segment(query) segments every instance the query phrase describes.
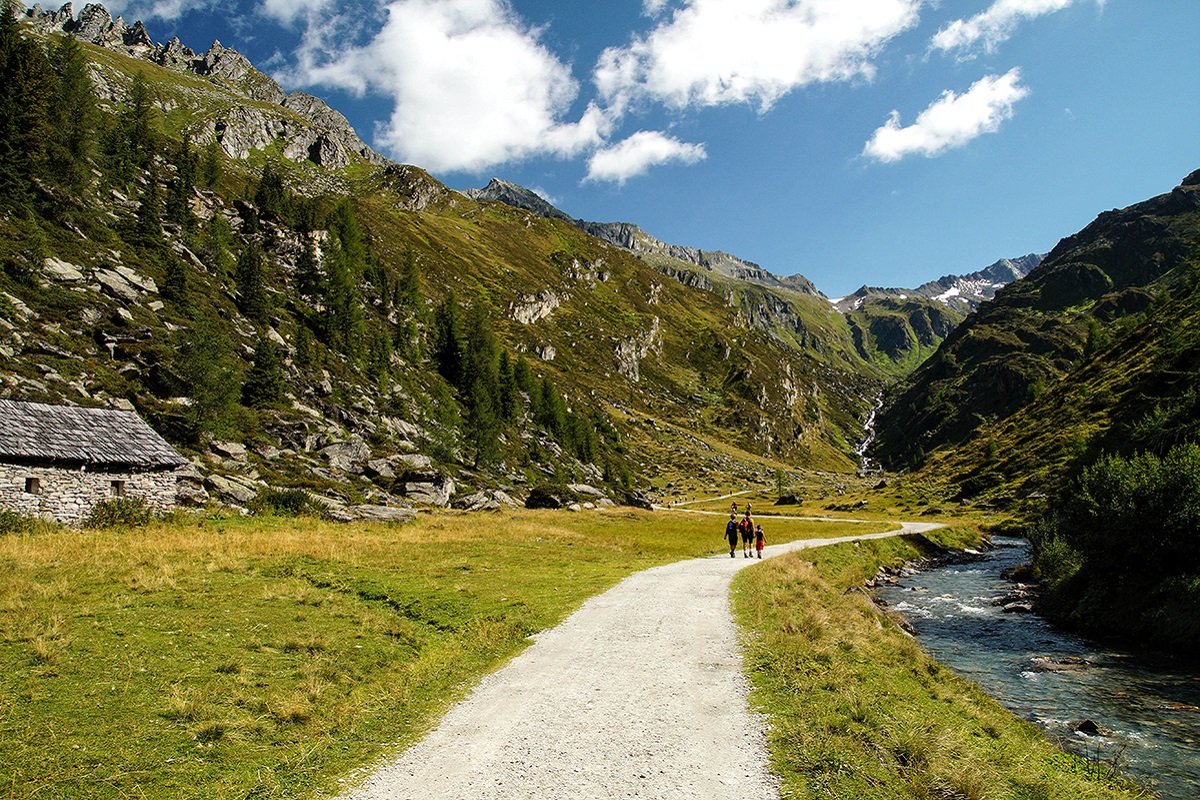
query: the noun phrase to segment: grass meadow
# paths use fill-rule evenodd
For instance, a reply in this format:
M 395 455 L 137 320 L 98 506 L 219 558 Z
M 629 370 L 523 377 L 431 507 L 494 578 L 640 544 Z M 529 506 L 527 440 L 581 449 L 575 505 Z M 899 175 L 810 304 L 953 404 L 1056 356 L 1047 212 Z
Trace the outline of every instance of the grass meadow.
M 894 620 L 879 611 L 859 586 L 882 564 L 896 565 L 929 553 L 925 537 L 915 536 L 838 545 L 788 554 L 737 574 L 733 596 L 735 616 L 742 627 L 754 706 L 768 716 L 772 767 L 781 776 L 783 800 L 886 798 L 925 800 L 1091 800 L 1148 796 L 1114 774 L 1111 767 L 1066 754 L 1046 740 L 1040 730 L 1000 707 L 974 684 L 960 678 L 927 656 Z M 967 546 L 975 534 L 962 527 L 938 530 L 927 536 L 949 546 Z
M 299 797 L 336 791 L 339 778 L 417 740 L 476 680 L 527 646 L 530 635 L 556 624 L 588 598 L 642 568 L 723 550 L 723 518 L 621 510 L 582 513 L 521 511 L 496 514 L 425 513 L 409 525 L 340 525 L 307 518 L 184 518 L 137 528 L 75 531 L 51 530 L 0 537 L 0 798 Z M 772 541 L 887 529 L 887 525 L 774 521 Z

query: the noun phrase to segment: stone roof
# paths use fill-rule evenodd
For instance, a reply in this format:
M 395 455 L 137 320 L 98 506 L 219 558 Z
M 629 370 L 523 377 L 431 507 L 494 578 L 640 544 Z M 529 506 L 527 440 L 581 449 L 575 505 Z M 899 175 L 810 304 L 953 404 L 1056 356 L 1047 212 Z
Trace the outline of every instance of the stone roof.
M 0 400 L 0 461 L 63 466 L 140 469 L 160 469 L 173 468 L 186 463 L 185 459 L 134 412 L 105 409 L 50 405 L 40 403 Z

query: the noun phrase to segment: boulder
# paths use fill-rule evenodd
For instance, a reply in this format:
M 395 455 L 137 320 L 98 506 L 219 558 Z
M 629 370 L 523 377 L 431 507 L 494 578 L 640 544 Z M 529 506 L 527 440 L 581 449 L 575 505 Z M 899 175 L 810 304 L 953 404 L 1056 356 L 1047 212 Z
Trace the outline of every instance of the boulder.
M 578 513 L 582 511 L 582 506 L 578 503 L 572 503 L 566 506 L 568 511 Z
M 331 444 L 321 449 L 320 453 L 328 460 L 331 468 L 347 473 L 360 474 L 371 457 L 370 448 L 360 438 L 348 441 Z
M 602 490 L 587 484 L 569 484 L 568 487 L 570 490 L 578 495 L 582 495 L 594 497 L 601 497 L 605 495 Z
M 459 498 L 453 502 L 453 508 L 461 510 L 474 511 L 495 511 L 518 506 L 517 502 L 506 493 L 500 490 L 484 490 Z
M 139 289 L 117 272 L 109 269 L 97 269 L 94 273 L 94 278 L 100 285 L 102 291 L 120 300 L 130 303 L 137 301 L 140 295 Z
M 58 282 L 76 282 L 82 280 L 84 276 L 80 268 L 74 265 L 56 258 L 47 258 L 44 263 L 43 273 L 49 278 Z
M 210 443 L 210 449 L 213 454 L 219 457 L 240 462 L 246 462 L 248 458 L 247 448 L 240 443 L 215 440 Z
M 387 480 L 394 479 L 396 475 L 389 460 L 380 458 L 369 460 L 366 464 L 364 474 L 373 479 L 380 478 Z
M 563 507 L 564 502 L 560 494 L 546 487 L 535 487 L 530 493 L 525 502 L 525 507 L 529 509 L 559 509 Z
M 646 510 L 653 510 L 655 502 L 651 496 L 642 490 L 634 490 L 626 494 L 625 501 L 625 505 Z
M 247 506 L 254 500 L 258 492 L 256 487 L 241 481 L 226 476 L 216 475 L 210 475 L 205 479 L 204 486 L 216 494 L 219 500 L 224 503 Z
M 436 507 L 447 507 L 455 491 L 454 480 L 436 471 L 412 471 L 403 476 L 403 486 L 404 494 L 408 501 L 418 504 Z
M 332 507 L 327 510 L 325 516 L 335 521 L 344 522 L 365 521 L 369 522 L 402 523 L 409 522 L 416 518 L 416 512 L 413 508 L 365 504 L 348 506 Z

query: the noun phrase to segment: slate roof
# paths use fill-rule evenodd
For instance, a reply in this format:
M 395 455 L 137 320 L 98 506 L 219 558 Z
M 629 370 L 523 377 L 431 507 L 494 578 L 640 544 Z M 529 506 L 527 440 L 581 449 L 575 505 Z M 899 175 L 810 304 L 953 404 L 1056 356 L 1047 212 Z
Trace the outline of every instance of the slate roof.
M 69 467 L 90 467 L 144 469 L 174 468 L 187 462 L 135 412 L 105 409 L 72 407 L 0 399 L 0 461 L 12 463 L 31 463 Z

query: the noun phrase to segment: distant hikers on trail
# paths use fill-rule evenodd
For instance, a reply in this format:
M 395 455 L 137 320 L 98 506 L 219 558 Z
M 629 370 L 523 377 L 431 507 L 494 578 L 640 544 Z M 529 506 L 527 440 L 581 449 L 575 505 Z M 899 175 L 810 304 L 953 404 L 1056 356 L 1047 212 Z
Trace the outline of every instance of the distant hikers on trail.
M 761 560 L 765 544 L 765 535 L 761 524 L 757 524 L 755 528 L 755 548 L 757 552 L 757 557 Z
M 749 558 L 751 546 L 754 540 L 755 532 L 754 523 L 751 514 L 750 508 L 748 503 L 743 519 L 738 525 L 738 529 L 740 533 L 743 549 L 743 554 L 744 558 Z
M 738 525 L 735 512 L 731 512 L 730 517 L 725 530 L 725 537 L 728 541 L 730 548 L 729 554 L 731 558 L 735 557 L 735 550 L 737 545 L 739 534 L 738 529 Z

